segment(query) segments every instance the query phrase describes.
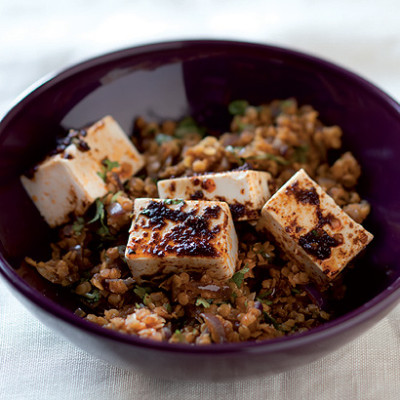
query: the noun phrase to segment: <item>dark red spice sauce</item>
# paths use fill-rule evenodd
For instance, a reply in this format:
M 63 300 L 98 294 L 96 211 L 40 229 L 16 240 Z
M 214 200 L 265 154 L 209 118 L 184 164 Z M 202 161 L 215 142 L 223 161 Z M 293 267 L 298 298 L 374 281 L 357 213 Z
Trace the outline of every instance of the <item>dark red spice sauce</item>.
M 299 238 L 299 244 L 307 253 L 311 254 L 321 260 L 328 259 L 331 255 L 331 249 L 341 244 L 341 241 L 329 235 L 323 228 L 323 225 L 330 224 L 334 217 L 331 213 L 324 217 L 321 209 L 319 196 L 314 187 L 303 189 L 299 188 L 298 182 L 296 182 L 286 189 L 286 193 L 290 195 L 294 195 L 297 201 L 306 204 L 316 205 L 316 213 L 318 221 L 315 227 L 309 232 Z
M 221 228 L 217 225 L 210 229 L 210 220 L 219 218 L 221 207 L 216 205 L 206 207 L 202 215 L 198 215 L 197 209 L 186 212 L 183 209 L 185 204 L 183 201 L 181 207 L 175 209 L 171 208 L 164 202 L 157 202 L 153 201 L 140 213 L 148 218 L 148 224 L 155 229 L 163 228 L 167 220 L 179 223 L 160 239 L 154 241 L 154 234 L 148 251 L 157 256 L 161 257 L 168 253 L 174 253 L 179 256 L 191 256 L 214 257 L 218 256 L 218 252 L 211 243 L 212 239 L 219 233 Z

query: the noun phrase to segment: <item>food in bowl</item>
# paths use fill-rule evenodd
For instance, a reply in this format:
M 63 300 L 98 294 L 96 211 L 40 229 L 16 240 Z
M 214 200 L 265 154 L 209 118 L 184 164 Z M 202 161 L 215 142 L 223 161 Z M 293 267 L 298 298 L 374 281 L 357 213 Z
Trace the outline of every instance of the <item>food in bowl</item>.
M 361 168 L 351 153 L 346 152 L 332 163 L 328 163 L 328 151 L 341 148 L 341 129 L 336 126 L 326 127 L 318 119 L 318 113 L 310 106 L 298 106 L 294 98 L 255 107 L 244 101 L 234 101 L 228 106 L 233 118 L 229 131 L 218 137 L 208 134 L 189 117 L 180 121 L 146 122 L 142 117 L 136 120 L 132 144 L 123 142 L 123 154 L 135 155 L 132 163 L 115 155 L 112 140 L 100 148 L 91 138 L 105 131 L 122 132 L 110 116 L 87 129 L 70 131 L 50 156 L 21 180 L 50 226 L 58 226 L 59 241 L 52 244 L 52 259 L 45 261 L 25 260 L 51 282 L 70 288 L 81 302 L 76 314 L 107 328 L 161 341 L 203 344 L 269 339 L 312 329 L 333 317 L 333 311 L 323 305 L 311 285 L 315 285 L 332 297 L 341 296 L 344 289 L 340 282 L 340 270 L 372 240 L 372 235 L 359 225 L 368 215 L 371 206 L 355 191 Z M 45 175 L 40 178 L 44 167 L 54 163 L 56 158 L 65 180 L 56 171 L 50 184 Z M 51 191 L 42 190 L 47 186 L 54 190 L 67 206 L 59 207 Z

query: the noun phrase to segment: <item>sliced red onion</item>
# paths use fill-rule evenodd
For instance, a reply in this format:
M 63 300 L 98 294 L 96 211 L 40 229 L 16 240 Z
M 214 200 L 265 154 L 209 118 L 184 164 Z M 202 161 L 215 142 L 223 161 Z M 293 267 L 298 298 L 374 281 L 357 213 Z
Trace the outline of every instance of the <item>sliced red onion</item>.
M 223 343 L 226 341 L 226 337 L 224 328 L 220 320 L 214 315 L 210 313 L 201 313 L 200 315 L 204 320 L 214 342 L 219 343 Z
M 255 301 L 254 306 L 255 308 L 261 311 L 263 311 L 263 306 L 261 302 L 259 301 Z
M 316 304 L 320 309 L 324 309 L 327 305 L 327 299 L 325 294 L 318 289 L 315 285 L 311 284 L 307 284 L 307 285 L 302 286 L 303 288 L 307 293 L 315 305 Z

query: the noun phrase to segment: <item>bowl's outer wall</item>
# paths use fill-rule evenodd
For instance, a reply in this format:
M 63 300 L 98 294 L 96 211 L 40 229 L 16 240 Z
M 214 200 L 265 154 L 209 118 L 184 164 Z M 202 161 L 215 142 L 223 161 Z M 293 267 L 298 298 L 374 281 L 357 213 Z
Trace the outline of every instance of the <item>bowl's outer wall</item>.
M 184 349 L 180 351 L 173 350 L 165 352 L 155 348 L 136 346 L 85 330 L 76 327 L 60 318 L 55 317 L 18 292 L 13 291 L 17 298 L 30 312 L 46 325 L 66 338 L 80 348 L 101 359 L 124 369 L 132 370 L 156 377 L 174 380 L 195 380 L 216 381 L 248 378 L 286 371 L 316 360 L 348 342 L 365 331 L 389 312 L 397 303 L 393 302 L 387 307 L 382 309 L 371 318 L 351 327 L 351 329 L 343 329 L 339 335 L 335 336 L 327 335 L 313 342 L 302 345 L 295 345 L 289 348 L 278 346 L 266 348 L 256 347 L 249 351 L 238 351 L 230 352 L 212 351 L 213 345 L 208 351 L 193 353 Z
M 167 43 L 113 53 L 70 68 L 41 86 L 21 101 L 6 115 L 0 126 L 0 249 L 9 263 L 15 267 L 24 255 L 40 255 L 50 232 L 19 183 L 19 175 L 46 154 L 63 128 L 78 127 L 96 120 L 107 114 L 113 115 L 128 133 L 132 132 L 134 118 L 141 114 L 150 119 L 177 118 L 189 113 L 212 130 L 227 129 L 230 116 L 224 111 L 231 100 L 242 98 L 257 104 L 277 98 L 296 97 L 300 104 L 310 103 L 318 110 L 324 124 L 337 124 L 344 129 L 344 145 L 354 153 L 363 167 L 362 193 L 371 203 L 373 211 L 368 226 L 375 234 L 375 239 L 361 265 L 349 274 L 350 293 L 342 312 L 354 309 L 374 297 L 399 278 L 400 228 L 400 185 L 396 185 L 400 171 L 396 156 L 400 151 L 400 107 L 374 87 L 335 66 L 293 52 L 271 47 L 227 42 L 198 41 Z M 268 349 L 268 361 L 261 350 L 227 355 L 221 360 L 208 353 L 196 354 L 195 368 L 191 363 L 193 354 L 162 352 L 116 342 L 97 335 L 91 337 L 73 325 L 61 321 L 23 297 L 22 301 L 47 324 L 60 331 L 83 348 L 120 364 L 151 369 L 151 365 L 161 373 L 190 375 L 198 368 L 198 375 L 225 376 L 252 374 L 256 371 L 276 371 L 313 359 L 349 340 L 371 324 L 388 309 L 374 312 L 363 322 L 349 327 L 336 338 L 320 338 L 313 344 L 285 354 L 282 349 L 275 351 Z M 53 286 L 25 271 L 24 278 L 40 290 L 44 288 L 49 298 L 58 297 Z M 4 272 L 8 266 L 0 265 Z

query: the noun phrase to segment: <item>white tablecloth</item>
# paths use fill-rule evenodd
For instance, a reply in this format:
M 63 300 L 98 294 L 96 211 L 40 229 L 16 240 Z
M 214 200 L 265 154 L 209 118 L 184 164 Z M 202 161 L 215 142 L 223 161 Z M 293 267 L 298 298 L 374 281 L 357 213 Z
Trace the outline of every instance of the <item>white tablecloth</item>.
M 231 38 L 276 44 L 311 52 L 354 70 L 378 85 L 395 98 L 400 100 L 400 2 L 395 0 L 367 1 L 328 0 L 242 1 L 183 0 L 123 1 L 80 0 L 59 1 L 1 0 L 0 8 L 0 114 L 4 112 L 18 94 L 42 75 L 101 52 L 131 45 L 170 39 L 189 38 Z M 13 399 L 172 399 L 373 399 L 398 400 L 400 396 L 400 305 L 373 328 L 351 343 L 322 359 L 304 367 L 273 376 L 227 383 L 199 383 L 169 382 L 121 370 L 89 356 L 42 325 L 16 301 L 0 279 L 0 399 Z

